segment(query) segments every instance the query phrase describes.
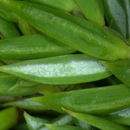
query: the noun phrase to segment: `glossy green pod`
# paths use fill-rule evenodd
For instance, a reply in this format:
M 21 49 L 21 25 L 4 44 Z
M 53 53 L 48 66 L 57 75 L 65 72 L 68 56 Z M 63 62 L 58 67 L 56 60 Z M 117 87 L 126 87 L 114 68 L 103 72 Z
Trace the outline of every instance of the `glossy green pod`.
M 91 125 L 96 127 L 97 128 L 101 129 L 102 130 L 128 130 L 128 129 L 118 124 L 114 123 L 113 122 L 101 117 L 93 115 L 86 114 L 73 112 L 68 110 L 64 110 L 67 112 L 72 116 L 84 122 L 85 123 L 87 123 Z
M 107 68 L 108 66 L 108 68 L 117 78 L 128 86 L 130 87 L 130 60 L 117 60 L 119 61 L 107 62 L 103 62 L 103 63 Z
M 31 81 L 35 81 L 40 83 L 49 84 L 55 84 L 59 85 L 64 84 L 74 84 L 88 82 L 100 80 L 110 76 L 112 74 L 97 60 L 92 59 L 85 55 L 79 54 L 74 54 L 72 55 L 66 55 L 53 57 L 41 59 L 31 60 L 21 62 L 14 64 L 2 66 L 0 67 L 0 71 L 3 72 L 17 76 Z
M 84 129 L 79 127 L 68 125 L 58 126 L 50 124 L 46 124 L 46 125 L 49 129 L 50 130 L 86 130 L 88 129 Z
M 18 31 L 14 25 L 14 24 L 9 22 L 5 20 L 0 17 L 0 33 L 3 37 L 4 38 L 9 38 L 19 36 L 19 32 Z
M 106 18 L 108 22 L 110 27 L 118 31 L 119 32 L 126 38 L 127 34 L 127 18 L 125 10 L 121 5 L 120 2 L 120 0 L 103 0 L 104 4 L 104 7 Z
M 13 1 L 5 0 L 0 2 L 2 5 L 6 6 L 14 11 L 18 14 L 25 20 L 33 26 L 38 30 L 56 39 L 73 48 L 89 55 L 97 57 L 101 59 L 110 60 L 114 60 L 128 58 L 130 57 L 130 50 L 127 46 L 123 40 L 114 33 L 103 27 L 99 26 L 98 25 L 82 19 L 78 17 L 76 17 L 62 11 L 56 10 L 53 8 L 49 7 L 46 5 L 42 5 L 42 6 L 27 2 L 21 1 Z
M 18 114 L 17 110 L 14 108 L 6 108 L 8 109 L 1 110 L 0 113 L 0 130 L 8 130 L 14 126 L 17 122 Z
M 19 37 L 2 40 L 0 42 L 0 59 L 13 60 L 21 60 L 39 58 L 53 56 L 67 54 L 75 52 L 75 50 L 70 48 L 65 45 L 60 44 L 60 42 L 59 42 L 54 39 L 48 37 L 48 36 L 37 34 L 33 34 L 35 35 L 19 36 Z
M 69 12 L 73 11 L 77 9 L 76 2 L 75 4 L 74 0 L 54 0 L 56 1 L 52 0 L 23 0 L 26 1 L 35 2 L 41 4 L 46 4 L 50 6 L 58 8 Z
M 63 113 L 62 108 L 63 107 L 70 110 L 78 112 L 96 114 L 101 114 L 101 115 L 105 113 L 113 112 L 117 110 L 125 108 L 128 106 L 130 106 L 130 89 L 124 85 L 123 84 L 121 85 L 116 85 L 104 87 L 97 88 L 93 88 L 80 90 L 76 90 L 67 92 L 63 92 L 55 94 L 52 94 L 44 96 L 36 97 L 28 99 L 26 100 L 29 101 L 30 101 L 34 103 L 39 103 L 37 104 L 41 105 L 41 109 L 46 110 L 55 110 Z
M 101 0 L 75 0 L 80 9 L 88 20 L 92 21 L 99 24 L 100 25 L 104 25 L 105 21 L 104 20 L 104 15 L 101 3 Z
M 106 118 L 114 122 L 124 125 L 130 126 L 130 107 L 124 109 L 122 109 L 118 111 L 111 113 L 110 114 L 105 116 L 105 118 Z

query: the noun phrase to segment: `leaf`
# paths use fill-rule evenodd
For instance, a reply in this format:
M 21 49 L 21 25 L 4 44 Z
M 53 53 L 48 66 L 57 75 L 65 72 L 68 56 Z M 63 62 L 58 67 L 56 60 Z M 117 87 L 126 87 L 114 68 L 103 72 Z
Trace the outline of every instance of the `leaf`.
M 4 74 L 0 74 L 0 95 L 11 96 L 22 96 L 29 95 L 37 93 L 42 90 L 43 87 L 42 86 L 37 84 L 37 83 L 26 81 L 13 76 Z
M 126 60 L 128 59 L 124 60 L 120 60 L 112 62 L 103 62 L 104 65 L 108 67 L 111 72 L 120 80 L 128 86 L 130 86 L 130 60 Z
M 130 108 L 128 107 L 129 108 L 122 109 L 118 111 L 111 113 L 110 114 L 105 116 L 105 118 L 117 123 L 124 125 L 130 126 Z
M 81 90 L 76 90 L 67 92 L 63 92 L 55 94 L 50 94 L 45 96 L 35 97 L 27 99 L 25 100 L 35 103 L 39 104 L 39 107 L 44 110 L 55 110 L 59 112 L 63 112 L 61 108 L 63 107 L 72 111 L 80 112 L 84 113 L 99 114 L 101 115 L 105 113 L 113 112 L 117 110 L 122 109 L 128 106 L 130 106 L 130 93 L 129 95 L 130 89 L 128 88 L 123 84 L 121 85 L 116 85 L 98 88 L 93 88 Z M 44 107 L 40 107 L 40 105 L 42 106 Z
M 103 27 L 99 26 L 98 25 L 82 19 L 78 17 L 70 15 L 69 14 L 57 9 L 57 10 L 46 5 L 41 5 L 41 6 L 34 3 L 31 3 L 23 1 L 12 1 L 8 0 L 5 2 L 6 1 L 1 1 L 1 5 L 5 6 L 14 11 L 30 24 L 43 33 L 47 34 L 48 36 L 52 37 L 77 50 L 95 57 L 106 60 L 114 60 L 128 58 L 130 57 L 130 52 L 128 47 L 123 40 L 114 33 Z
M 20 60 L 31 59 L 47 57 L 52 56 L 67 54 L 75 52 L 75 50 L 70 48 L 65 45 L 63 45 L 59 42 L 54 39 L 48 37 L 44 35 L 37 34 L 33 34 L 33 35 L 24 36 L 20 36 L 15 38 L 6 39 L 4 40 L 0 40 L 0 59 L 9 60 Z
M 123 7 L 125 11 L 126 15 L 127 27 L 126 25 L 127 29 L 127 38 L 130 38 L 130 1 L 128 0 L 119 0 L 119 1 Z
M 104 16 L 102 8 L 102 5 L 100 4 L 102 4 L 100 0 L 75 0 L 77 4 L 81 10 L 88 20 L 92 21 L 101 25 L 104 25 Z
M 39 111 L 39 112 L 44 110 L 47 109 L 46 106 L 40 103 L 31 101 L 26 101 L 22 100 L 20 101 L 16 101 L 3 104 L 2 106 L 7 107 L 12 106 L 21 108 L 33 111 Z
M 118 124 L 112 122 L 108 120 L 107 119 L 92 115 L 80 113 L 73 112 L 69 110 L 64 110 L 74 117 L 82 121 L 98 128 L 104 130 L 128 130 L 128 129 Z
M 13 127 L 17 122 L 18 114 L 16 109 L 14 108 L 6 108 L 8 109 L 1 110 L 0 113 L 0 130 L 7 130 Z
M 10 65 L 0 67 L 0 71 L 3 72 L 10 74 L 12 74 L 21 78 L 46 84 L 55 84 L 59 85 L 64 84 L 72 84 L 88 82 L 100 80 L 110 76 L 111 75 L 108 70 L 97 61 L 88 57 L 84 55 L 66 55 L 64 56 L 59 56 L 42 59 L 33 60 L 25 61 Z
M 18 31 L 14 25 L 14 24 L 5 20 L 0 17 L 0 32 L 3 36 L 3 38 L 11 38 L 12 37 L 19 36 L 19 32 Z
M 52 124 L 46 124 L 47 127 L 51 130 L 85 130 L 86 129 L 80 128 L 80 127 L 76 127 L 76 126 L 67 126 L 67 125 L 66 126 L 64 125 L 64 126 L 56 126 L 56 125 L 52 125 Z M 86 130 L 87 130 L 87 129 Z
M 125 10 L 121 5 L 120 2 L 120 0 L 103 0 L 104 4 L 104 6 L 106 17 L 110 27 L 118 31 L 119 32 L 126 38 L 127 34 L 127 18 Z
M 48 130 L 48 129 L 45 125 L 46 123 L 50 123 L 51 122 L 47 120 L 42 118 L 35 117 L 30 115 L 25 112 L 24 115 L 26 121 L 29 129 L 32 130 Z M 63 115 L 65 116 L 61 116 L 52 121 L 52 124 L 58 126 L 66 125 L 71 123 L 72 121 L 72 117 L 68 115 Z
M 49 121 L 48 120 L 36 117 L 34 117 L 25 112 L 24 115 L 24 117 L 28 126 L 29 130 L 40 130 L 41 126 L 42 128 L 45 123 L 49 123 Z
M 52 0 L 24 0 L 27 1 L 35 2 L 41 4 L 46 4 L 51 6 L 54 7 L 64 10 L 70 12 L 76 9 L 77 9 L 77 7 L 74 1 L 75 0 L 64 0 L 66 1 L 62 0 L 54 0 L 56 1 Z

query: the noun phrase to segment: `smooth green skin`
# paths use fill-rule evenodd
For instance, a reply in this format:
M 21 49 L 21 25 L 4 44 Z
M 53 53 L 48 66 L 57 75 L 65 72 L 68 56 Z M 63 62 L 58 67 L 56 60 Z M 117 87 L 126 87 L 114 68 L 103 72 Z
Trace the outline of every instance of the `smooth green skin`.
M 108 114 L 110 115 L 106 115 L 105 118 L 106 118 L 117 123 L 124 125 L 130 126 L 130 108 L 129 107 L 124 109 Z
M 70 48 L 65 45 L 63 45 L 59 42 L 54 39 L 48 37 L 48 36 L 37 34 L 33 34 L 35 35 L 21 36 L 13 38 L 11 38 L 3 40 L 0 41 L 0 59 L 9 60 L 20 60 L 31 59 L 47 57 L 52 56 L 67 54 L 75 52 L 75 50 Z
M 18 113 L 16 109 L 14 108 L 6 108 L 8 109 L 1 110 L 0 113 L 0 130 L 8 130 L 12 127 L 17 123 Z
M 49 121 L 45 119 L 37 118 L 39 117 L 34 117 L 25 112 L 24 113 L 24 117 L 26 122 L 29 129 L 30 130 L 40 130 L 41 126 L 42 128 L 45 123 L 49 123 Z
M 54 0 L 56 1 L 52 0 L 25 0 L 23 1 L 28 1 L 35 2 L 41 4 L 46 4 L 50 6 L 58 8 L 69 12 L 73 11 L 77 9 L 77 7 L 74 1 L 75 0 Z
M 72 116 L 84 122 L 85 123 L 87 123 L 91 125 L 96 127 L 97 128 L 101 129 L 102 130 L 128 130 L 128 129 L 118 124 L 112 122 L 108 120 L 107 119 L 92 115 L 80 113 L 73 112 L 68 110 L 64 110 L 67 112 Z
M 14 24 L 7 21 L 1 18 L 0 19 L 0 32 L 4 38 L 9 38 L 19 36 L 19 32 L 18 31 L 14 25 Z
M 98 25 L 82 19 L 78 17 L 73 16 L 62 11 L 56 10 L 53 8 L 51 8 L 46 5 L 42 5 L 42 6 L 27 2 L 21 1 L 16 1 L 2 0 L 0 3 L 16 12 L 18 14 L 25 20 L 33 26 L 38 30 L 56 39 L 73 48 L 89 55 L 97 57 L 101 59 L 110 60 L 114 60 L 128 58 L 130 57 L 130 50 L 123 40 L 114 33 L 109 31 L 105 28 Z
M 34 103 L 39 103 L 39 106 L 41 103 L 41 109 L 46 110 L 55 110 L 59 112 L 64 112 L 62 111 L 62 107 L 63 107 L 70 110 L 78 112 L 96 114 L 105 114 L 111 112 L 113 112 L 117 110 L 125 108 L 128 106 L 130 106 L 130 89 L 124 85 L 123 84 L 121 85 L 116 85 L 105 87 L 98 88 L 94 88 L 79 90 L 71 91 L 67 92 L 63 92 L 55 94 L 52 94 L 44 96 L 36 97 L 28 99 L 27 100 L 27 101 L 31 101 Z
M 92 21 L 99 24 L 100 25 L 104 25 L 105 24 L 103 10 L 102 12 L 102 8 L 101 4 L 100 6 L 101 2 L 100 0 L 75 0 L 80 9 L 88 20 Z
M 49 128 L 49 130 L 85 130 L 86 129 L 80 128 L 80 127 L 76 127 L 77 126 L 63 125 L 63 126 L 56 126 L 56 125 L 52 125 L 52 124 L 46 124 L 46 125 Z M 87 130 L 87 129 L 86 130 Z
M 120 0 L 103 0 L 104 4 L 104 8 L 106 16 L 108 22 L 110 27 L 116 30 L 122 34 L 126 39 L 127 36 L 127 27 L 128 29 L 127 24 L 127 18 L 125 10 L 120 3 Z
M 79 54 L 74 54 L 72 55 L 66 55 L 53 57 L 41 59 L 31 60 L 21 62 L 14 64 L 2 66 L 0 67 L 0 71 L 3 72 L 17 76 L 31 81 L 35 81 L 40 83 L 57 85 L 68 84 L 74 84 L 88 82 L 100 80 L 110 76 L 111 74 L 100 62 L 94 59 L 92 59 L 85 55 Z
M 130 87 L 130 60 L 117 60 L 119 61 L 107 62 L 103 62 L 104 65 L 107 66 L 110 71 L 121 81 L 125 84 Z

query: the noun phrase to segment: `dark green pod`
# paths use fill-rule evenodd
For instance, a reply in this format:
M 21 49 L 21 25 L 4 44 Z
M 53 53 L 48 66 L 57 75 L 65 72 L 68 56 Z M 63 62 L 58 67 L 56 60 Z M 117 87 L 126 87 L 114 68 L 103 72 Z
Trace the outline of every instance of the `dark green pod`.
M 100 80 L 110 76 L 112 74 L 103 66 L 102 65 L 98 60 L 92 59 L 89 57 L 84 55 L 78 54 L 77 55 L 73 54 L 74 55 L 69 55 L 59 56 L 41 59 L 31 60 L 21 62 L 14 64 L 2 66 L 0 67 L 0 71 L 3 72 L 10 74 L 29 80 L 34 81 L 45 84 L 55 84 L 59 85 L 64 84 L 74 84 L 88 82 Z
M 109 31 L 105 28 L 84 20 L 80 18 L 70 15 L 60 10 L 48 7 L 47 5 L 42 5 L 42 6 L 27 2 L 21 1 L 15 1 L 3 0 L 5 1 L 0 1 L 0 3 L 16 12 L 18 14 L 25 20 L 32 25 L 38 30 L 56 39 L 73 48 L 80 51 L 90 55 L 93 56 L 97 57 L 101 59 L 110 60 L 114 60 L 128 58 L 130 57 L 130 53 L 129 49 L 123 40 L 114 33 Z
M 65 45 L 60 44 L 60 42 L 59 42 L 54 39 L 48 37 L 44 35 L 35 34 L 35 35 L 22 36 L 14 38 L 2 40 L 0 42 L 0 59 L 4 59 L 9 60 L 9 59 L 13 60 L 15 59 L 19 60 L 28 59 L 40 58 L 45 57 L 59 55 L 67 54 L 75 52 L 75 50 L 70 48 Z

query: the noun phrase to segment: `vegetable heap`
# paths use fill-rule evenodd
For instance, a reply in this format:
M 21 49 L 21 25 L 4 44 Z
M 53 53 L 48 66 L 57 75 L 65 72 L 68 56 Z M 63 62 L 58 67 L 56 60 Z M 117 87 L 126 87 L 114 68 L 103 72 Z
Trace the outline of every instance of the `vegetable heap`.
M 130 130 L 130 46 L 130 0 L 0 0 L 0 109 L 0 130 Z

